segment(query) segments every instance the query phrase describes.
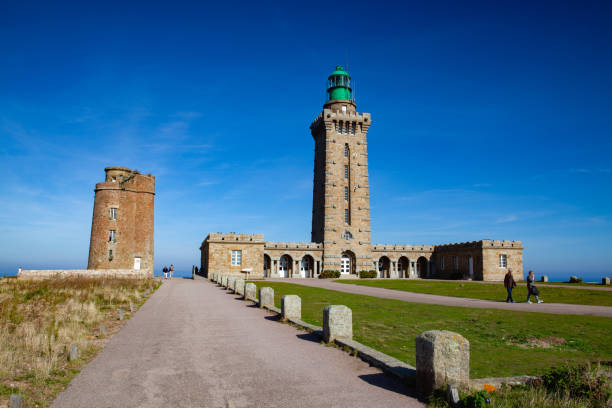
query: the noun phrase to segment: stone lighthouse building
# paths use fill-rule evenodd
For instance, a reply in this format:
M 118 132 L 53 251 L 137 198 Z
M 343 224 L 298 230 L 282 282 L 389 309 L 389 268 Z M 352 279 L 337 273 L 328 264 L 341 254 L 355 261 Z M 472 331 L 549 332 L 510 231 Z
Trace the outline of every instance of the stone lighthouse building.
M 314 168 L 311 242 L 265 242 L 263 234 L 210 233 L 201 244 L 201 271 L 206 276 L 215 273 L 240 275 L 241 272 L 249 272 L 251 277 L 316 277 L 324 270 L 340 271 L 341 277 L 355 277 L 362 271 L 375 271 L 379 278 L 419 278 L 501 280 L 510 268 L 516 280 L 523 279 L 522 252 L 523 248 L 520 241 L 486 240 L 440 245 L 371 244 L 371 232 L 367 137 L 371 122 L 370 113 L 358 113 L 352 91 L 351 78 L 343 67 L 337 66 L 328 79 L 326 100 L 322 111 L 309 127 L 314 141 Z
M 327 100 L 321 112 L 310 127 L 315 144 L 315 152 L 312 227 L 312 241 L 323 243 L 323 269 L 339 270 L 344 274 L 355 273 L 356 269 L 372 268 L 367 149 L 367 132 L 371 122 L 370 113 L 358 113 L 352 95 L 351 76 L 339 65 L 328 78 L 327 91 Z
M 107 167 L 105 181 L 97 184 L 96 183 L 88 265 L 88 269 L 141 270 L 153 271 L 154 247 L 154 211 L 155 177 L 150 175 L 144 175 L 132 170 L 122 167 Z

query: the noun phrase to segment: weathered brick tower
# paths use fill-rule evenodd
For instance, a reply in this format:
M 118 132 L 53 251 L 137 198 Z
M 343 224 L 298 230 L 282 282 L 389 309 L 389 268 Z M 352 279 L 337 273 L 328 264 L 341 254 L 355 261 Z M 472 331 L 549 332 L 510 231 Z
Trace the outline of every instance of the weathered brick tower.
M 370 113 L 358 113 L 352 93 L 351 78 L 342 66 L 337 66 L 335 71 L 329 76 L 327 89 L 328 99 L 323 107 L 323 111 L 310 126 L 315 143 L 315 156 L 312 223 L 312 242 L 324 243 L 323 269 L 340 270 L 342 274 L 354 274 L 358 271 L 372 269 L 368 168 L 367 143 L 367 133 L 371 122 Z
M 144 175 L 123 167 L 106 167 L 106 181 L 96 184 L 88 265 L 88 269 L 137 269 L 153 271 L 154 251 L 154 211 L 155 177 L 150 175 Z

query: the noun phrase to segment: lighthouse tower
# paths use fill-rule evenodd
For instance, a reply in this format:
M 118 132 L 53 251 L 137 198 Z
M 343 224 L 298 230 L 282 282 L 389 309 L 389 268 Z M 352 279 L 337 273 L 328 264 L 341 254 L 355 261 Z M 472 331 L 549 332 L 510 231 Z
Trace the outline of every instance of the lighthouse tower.
M 324 244 L 323 270 L 338 270 L 344 275 L 355 274 L 364 269 L 371 269 L 372 265 L 369 196 L 367 141 L 367 133 L 371 123 L 370 113 L 358 113 L 352 93 L 351 78 L 343 66 L 337 66 L 335 71 L 327 78 L 327 100 L 323 106 L 323 110 L 310 126 L 315 143 L 315 157 L 311 240 Z

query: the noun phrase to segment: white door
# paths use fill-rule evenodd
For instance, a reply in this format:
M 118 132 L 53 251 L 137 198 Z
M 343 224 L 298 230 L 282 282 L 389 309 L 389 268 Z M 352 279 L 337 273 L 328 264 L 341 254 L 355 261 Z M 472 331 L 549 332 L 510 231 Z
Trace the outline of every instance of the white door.
M 341 274 L 350 274 L 350 259 L 347 255 L 343 255 L 341 259 Z
M 283 256 L 279 261 L 279 276 L 284 278 L 288 277 L 288 262 L 287 258 Z
M 139 257 L 135 257 L 134 260 L 134 265 L 133 269 L 138 270 L 140 270 L 141 264 L 141 258 Z
M 303 278 L 308 278 L 309 276 L 310 265 L 309 260 L 308 258 L 303 258 L 300 264 L 300 276 Z

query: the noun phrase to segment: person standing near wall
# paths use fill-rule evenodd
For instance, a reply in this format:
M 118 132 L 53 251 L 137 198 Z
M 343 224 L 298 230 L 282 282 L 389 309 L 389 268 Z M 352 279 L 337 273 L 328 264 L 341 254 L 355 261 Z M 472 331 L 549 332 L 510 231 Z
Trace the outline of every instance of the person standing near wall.
M 504 279 L 504 285 L 507 291 L 507 296 L 506 303 L 513 303 L 515 302 L 512 296 L 512 291 L 515 286 L 516 288 L 516 283 L 513 277 L 512 273 L 512 269 L 508 269 L 508 271 Z
M 169 270 L 170 279 L 172 279 L 174 271 L 174 267 L 172 263 Z
M 165 266 L 163 267 L 164 279 L 168 279 L 168 271 L 169 271 L 167 266 Z

